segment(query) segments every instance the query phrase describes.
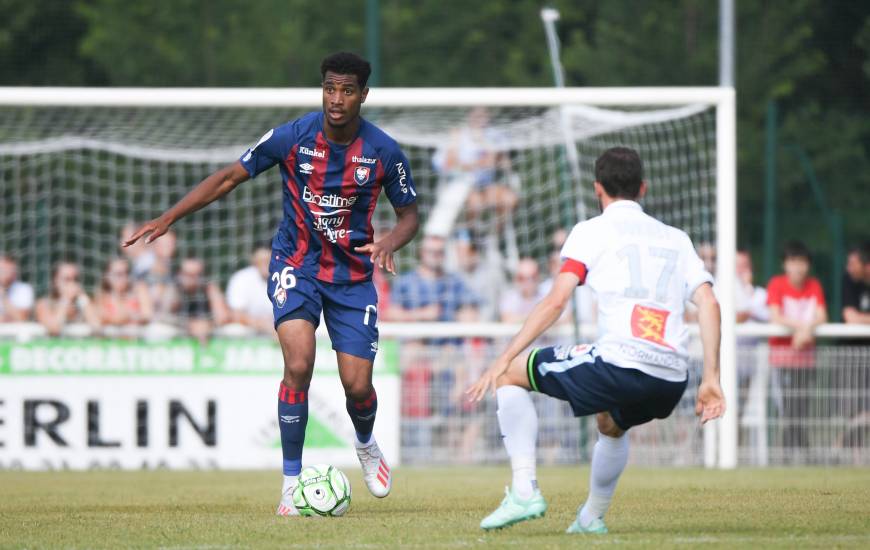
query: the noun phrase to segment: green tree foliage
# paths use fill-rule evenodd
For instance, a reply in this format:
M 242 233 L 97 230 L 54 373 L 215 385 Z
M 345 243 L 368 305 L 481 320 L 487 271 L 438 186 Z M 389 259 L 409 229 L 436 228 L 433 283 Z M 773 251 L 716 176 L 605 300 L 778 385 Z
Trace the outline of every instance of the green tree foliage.
M 316 86 L 319 60 L 336 49 L 363 50 L 365 42 L 365 1 L 333 0 L 327 3 L 298 0 L 153 0 L 145 3 L 114 0 L 0 0 L 0 84 L 156 86 Z M 779 102 L 781 143 L 801 146 L 809 155 L 824 186 L 830 206 L 843 212 L 849 243 L 870 237 L 870 131 L 870 6 L 855 0 L 798 0 L 782 2 L 736 1 L 740 242 L 760 250 L 763 217 L 764 119 L 769 99 Z M 543 0 L 416 0 L 380 0 L 381 22 L 382 85 L 390 86 L 548 86 L 553 81 L 539 11 Z M 716 85 L 718 72 L 718 3 L 713 0 L 553 0 L 563 17 L 558 24 L 568 85 Z M 786 150 L 779 151 L 779 240 L 801 236 L 823 257 L 831 248 L 827 230 L 810 195 L 805 174 Z

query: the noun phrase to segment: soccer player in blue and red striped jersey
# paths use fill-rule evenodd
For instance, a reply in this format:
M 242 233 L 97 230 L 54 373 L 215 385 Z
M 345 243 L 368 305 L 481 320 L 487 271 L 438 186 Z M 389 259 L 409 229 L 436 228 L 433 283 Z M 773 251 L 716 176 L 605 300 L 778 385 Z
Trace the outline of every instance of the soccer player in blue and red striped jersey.
M 391 489 L 391 472 L 372 434 L 378 400 L 372 384 L 372 369 L 378 341 L 377 318 L 377 294 L 371 279 L 375 264 L 395 275 L 394 252 L 412 240 L 419 226 L 415 190 L 407 158 L 393 139 L 359 115 L 368 92 L 369 63 L 355 54 L 341 52 L 326 57 L 321 64 L 323 108 L 268 131 L 240 160 L 210 175 L 165 213 L 140 227 L 123 245 L 129 246 L 146 234 L 148 243 L 164 234 L 174 222 L 227 194 L 239 184 L 278 164 L 281 173 L 284 217 L 273 239 L 268 293 L 273 305 L 275 325 L 284 358 L 284 375 L 279 389 L 278 416 L 283 452 L 284 481 L 278 515 L 298 515 L 291 498 L 299 475 L 308 410 L 307 392 L 314 368 L 315 334 L 322 312 L 337 358 L 340 377 L 345 389 L 347 410 L 356 431 L 355 445 L 369 490 L 377 497 L 385 497 Z M 371 222 L 379 193 L 383 188 L 398 218 L 394 229 L 375 242 Z

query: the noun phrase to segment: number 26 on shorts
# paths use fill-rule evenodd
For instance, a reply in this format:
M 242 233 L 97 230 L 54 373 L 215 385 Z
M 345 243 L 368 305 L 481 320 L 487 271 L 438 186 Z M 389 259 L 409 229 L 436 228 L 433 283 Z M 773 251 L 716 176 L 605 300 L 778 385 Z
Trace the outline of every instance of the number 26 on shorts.
M 297 279 L 293 272 L 294 268 L 290 266 L 286 266 L 280 273 L 276 271 L 277 272 L 272 273 L 271 278 L 275 283 L 275 289 L 273 292 L 273 296 L 277 297 L 281 290 L 287 290 L 295 287 L 297 283 Z

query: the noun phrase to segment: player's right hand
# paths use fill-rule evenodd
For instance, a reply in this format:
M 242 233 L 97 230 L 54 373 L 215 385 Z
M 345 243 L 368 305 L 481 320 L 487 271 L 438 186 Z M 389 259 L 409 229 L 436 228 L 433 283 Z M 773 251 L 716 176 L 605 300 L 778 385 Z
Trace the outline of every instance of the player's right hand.
M 499 358 L 487 369 L 475 383 L 466 390 L 469 400 L 475 402 L 480 401 L 485 397 L 487 393 L 491 391 L 494 397 L 497 389 L 497 380 L 507 369 L 510 363 Z
M 145 240 L 145 244 L 150 243 L 164 234 L 168 231 L 170 224 L 161 218 L 156 218 L 142 225 L 125 241 L 121 243 L 121 247 L 129 247 L 137 241 L 143 236 L 148 234 Z
M 701 416 L 701 422 L 702 424 L 720 417 L 724 414 L 726 408 L 724 395 L 718 382 L 702 381 L 699 386 L 695 411 L 697 415 Z

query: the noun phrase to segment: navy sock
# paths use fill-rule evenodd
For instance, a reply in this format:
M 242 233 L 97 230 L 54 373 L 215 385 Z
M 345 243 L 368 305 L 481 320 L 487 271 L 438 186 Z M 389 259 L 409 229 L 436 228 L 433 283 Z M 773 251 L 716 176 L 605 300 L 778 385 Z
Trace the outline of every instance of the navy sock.
M 301 469 L 301 462 L 303 446 L 308 418 L 308 410 L 307 389 L 299 391 L 291 389 L 282 382 L 279 391 L 278 416 L 283 456 L 283 472 L 285 476 L 299 475 Z
M 346 408 L 355 429 L 357 438 L 361 443 L 367 443 L 372 435 L 377 408 L 377 397 L 376 393 L 373 389 L 371 395 L 365 400 L 361 402 L 355 402 L 348 398 L 346 401 Z

